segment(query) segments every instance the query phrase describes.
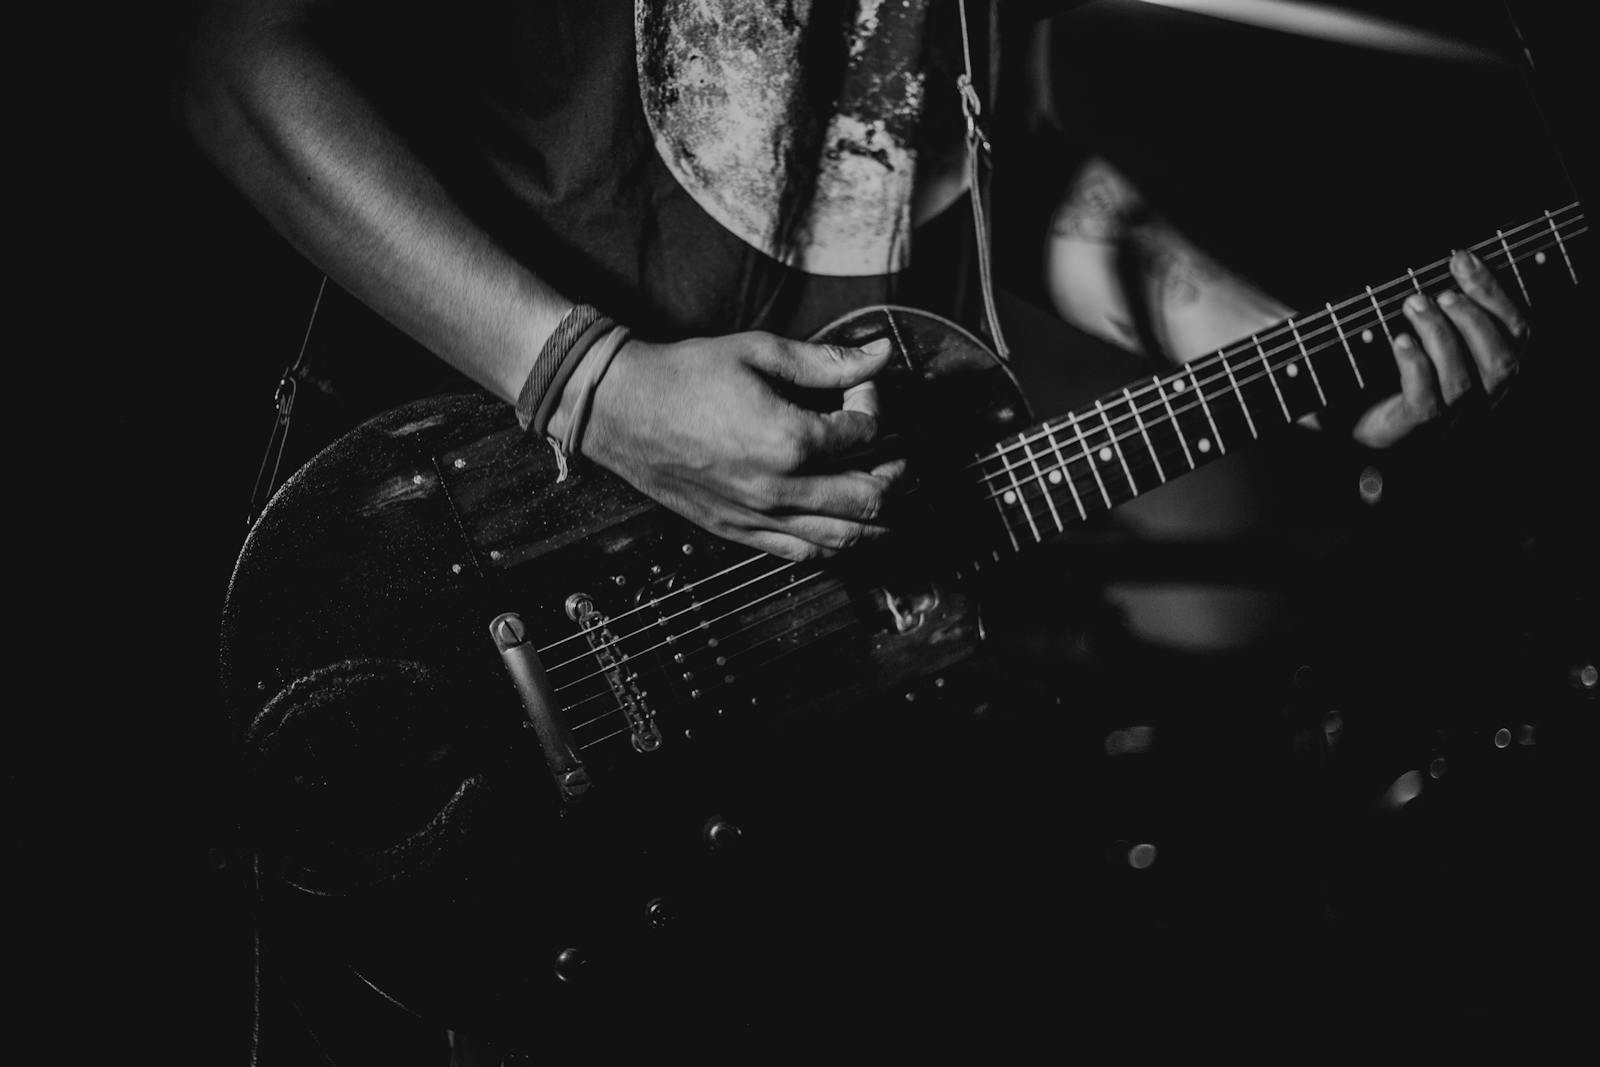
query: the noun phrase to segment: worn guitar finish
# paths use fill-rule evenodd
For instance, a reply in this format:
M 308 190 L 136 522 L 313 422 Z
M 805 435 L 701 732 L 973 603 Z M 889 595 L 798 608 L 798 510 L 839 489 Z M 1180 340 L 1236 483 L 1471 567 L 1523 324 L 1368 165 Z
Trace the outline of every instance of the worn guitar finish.
M 716 540 L 589 464 L 562 475 L 552 451 L 521 434 L 508 407 L 480 394 L 419 401 L 367 423 L 319 455 L 283 487 L 251 533 L 236 569 L 223 622 L 224 694 L 257 759 L 250 795 L 285 901 L 387 994 L 447 1019 L 508 1033 L 529 1019 L 528 1008 L 585 971 L 627 976 L 632 994 L 652 983 L 641 945 L 672 908 L 711 912 L 739 901 L 740 882 L 717 857 L 738 849 L 796 763 L 842 794 L 873 775 L 856 750 L 866 732 L 920 727 L 904 708 L 951 697 L 983 659 L 974 572 L 1325 407 L 1382 386 L 1393 365 L 1387 341 L 1406 295 L 1451 284 L 1444 259 L 1032 427 L 1011 376 L 972 335 L 924 311 L 866 308 L 829 327 L 818 339 L 849 346 L 889 337 L 896 357 L 879 381 L 882 417 L 922 471 L 910 537 L 831 565 L 794 565 Z M 1572 243 L 1587 227 L 1574 204 L 1473 246 L 1528 298 L 1535 279 L 1579 280 Z

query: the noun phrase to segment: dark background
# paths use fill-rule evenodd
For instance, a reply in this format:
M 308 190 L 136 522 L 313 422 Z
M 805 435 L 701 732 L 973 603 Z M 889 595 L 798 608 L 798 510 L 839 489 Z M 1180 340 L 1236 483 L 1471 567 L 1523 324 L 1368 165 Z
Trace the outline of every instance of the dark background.
M 235 806 L 239 764 L 214 694 L 216 625 L 273 411 L 273 386 L 299 349 L 320 276 L 263 226 L 191 149 L 169 103 L 188 16 L 181 6 L 158 22 L 129 27 L 94 64 L 112 77 L 71 109 L 66 140 L 88 158 L 68 191 L 86 231 L 64 238 L 59 336 L 72 339 L 45 369 L 76 401 L 25 413 L 76 427 L 66 448 L 87 473 L 55 482 L 74 518 L 43 539 L 75 576 L 49 618 L 51 693 L 47 735 L 11 773 L 23 866 L 45 912 L 66 910 L 66 922 L 41 924 L 38 989 L 74 1005 L 74 1020 L 118 1018 L 121 1039 L 175 1062 L 245 1062 L 250 1019 L 251 924 Z M 1430 992 L 1459 1012 L 1504 1007 L 1527 1035 L 1547 1033 L 1562 1020 L 1563 987 L 1551 976 L 1588 941 L 1588 883 L 1581 875 L 1584 754 L 1592 750 L 1594 698 L 1572 686 L 1567 672 L 1596 658 L 1593 529 L 1580 500 L 1595 479 L 1587 397 L 1593 395 L 1593 339 L 1572 320 L 1541 324 L 1536 365 L 1498 428 L 1465 430 L 1453 466 L 1434 442 L 1384 464 L 1389 486 L 1382 509 L 1344 521 L 1321 579 L 1342 593 L 1316 627 L 1319 687 L 1297 697 L 1309 723 L 1339 704 L 1364 762 L 1306 776 L 1325 821 L 1287 826 L 1236 782 L 1256 749 L 1217 743 L 1217 732 L 1174 730 L 1189 745 L 1133 783 L 1119 768 L 1083 764 L 1095 806 L 1070 839 L 1094 856 L 1068 859 L 1097 881 L 1083 899 L 1060 904 L 1070 922 L 1134 929 L 1130 954 L 1193 942 L 1215 952 L 1210 914 L 1246 915 L 1251 882 L 1294 837 L 1333 867 L 1340 954 L 1308 943 L 1301 967 L 1413 1018 L 1442 1019 Z M 1520 71 L 1363 51 L 1127 3 L 1092 3 L 1072 15 L 1061 38 L 1056 89 L 1075 132 L 1122 164 L 1190 235 L 1292 304 L 1313 304 L 1571 198 Z M 315 333 L 289 455 L 440 378 L 436 368 L 345 301 L 332 301 Z M 1593 180 L 1592 119 L 1575 105 L 1591 59 L 1569 8 L 1543 0 L 1513 5 L 1539 60 L 1549 128 L 1583 189 Z M 1505 11 L 1497 4 L 1365 3 L 1364 8 L 1507 50 Z M 1390 781 L 1443 755 L 1451 769 L 1402 811 L 1372 810 Z M 1121 857 L 1153 825 L 1167 828 L 1160 863 L 1133 873 Z M 1321 461 L 1333 484 L 1371 459 L 1332 445 Z M 1493 748 L 1493 730 L 1534 725 L 1538 744 Z M 1291 928 L 1243 923 L 1236 940 L 1262 945 Z M 1207 703 L 1179 721 L 1228 723 L 1229 708 Z M 1230 826 L 1175 816 L 1193 803 Z M 1274 781 L 1300 766 L 1269 753 Z

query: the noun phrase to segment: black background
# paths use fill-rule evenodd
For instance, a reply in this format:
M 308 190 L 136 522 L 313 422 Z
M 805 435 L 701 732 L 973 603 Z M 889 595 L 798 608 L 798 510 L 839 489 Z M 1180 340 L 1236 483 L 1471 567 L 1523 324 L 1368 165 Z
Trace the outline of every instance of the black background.
M 273 410 L 273 387 L 300 344 L 320 276 L 259 222 L 190 147 L 170 104 L 188 18 L 183 10 L 107 35 L 105 56 L 51 60 L 56 82 L 82 80 L 54 140 L 41 141 L 42 177 L 69 201 L 42 265 L 60 304 L 50 301 L 40 400 L 18 400 L 25 424 L 76 472 L 46 474 L 40 559 L 63 561 L 35 630 L 49 654 L 25 665 L 47 677 L 12 764 L 20 881 L 33 887 L 22 940 L 40 943 L 34 988 L 69 1007 L 68 1025 L 40 1035 L 66 1047 L 114 1017 L 116 1040 L 170 1062 L 245 1063 L 250 1019 L 251 932 L 234 808 L 238 763 L 214 694 L 216 624 Z M 1326 853 L 1341 860 L 1347 904 L 1338 927 L 1361 946 L 1323 968 L 1310 945 L 1301 967 L 1365 998 L 1353 1024 L 1380 1003 L 1445 1035 L 1466 1033 L 1474 1010 L 1527 1039 L 1562 1021 L 1560 963 L 1585 958 L 1587 884 L 1578 873 L 1587 839 L 1577 814 L 1595 705 L 1568 685 L 1566 670 L 1595 656 L 1593 526 L 1580 504 L 1595 478 L 1587 399 L 1594 384 L 1592 337 L 1574 321 L 1540 330 L 1537 374 L 1499 431 L 1469 433 L 1466 454 L 1516 478 L 1484 484 L 1426 456 L 1394 464 L 1387 507 L 1331 566 L 1383 607 L 1353 594 L 1327 631 L 1348 641 L 1326 649 L 1338 687 L 1372 697 L 1358 709 L 1375 766 L 1346 781 L 1372 792 L 1448 748 L 1453 769 L 1439 787 L 1387 820 L 1337 804 Z M 1125 166 L 1186 231 L 1291 304 L 1319 302 L 1570 197 L 1518 68 L 1471 66 L 1358 50 L 1127 3 L 1096 3 L 1074 13 L 1063 38 L 1057 89 L 1077 132 Z M 332 304 L 312 342 L 313 374 L 345 391 L 331 398 L 309 389 L 295 448 L 440 376 L 347 303 Z M 1591 118 L 1577 106 L 1590 57 L 1568 8 L 1544 0 L 1514 5 L 1539 61 L 1548 124 L 1583 189 L 1593 180 Z M 1131 884 L 1115 861 L 1072 859 L 1103 881 L 1089 925 L 1165 910 L 1174 919 L 1138 944 L 1181 943 L 1207 922 L 1192 902 L 1249 896 L 1238 871 L 1192 846 L 1193 862 L 1155 890 Z M 1361 5 L 1505 50 L 1505 13 L 1497 3 Z M 1147 788 L 1177 807 L 1239 765 L 1203 745 Z M 1540 744 L 1496 753 L 1486 738 L 1495 724 L 1538 724 Z M 1073 835 L 1115 854 L 1116 812 L 1109 790 L 1092 829 Z M 1560 450 L 1558 459 L 1507 442 L 1515 432 Z M 1266 943 L 1282 930 L 1242 928 L 1239 937 Z

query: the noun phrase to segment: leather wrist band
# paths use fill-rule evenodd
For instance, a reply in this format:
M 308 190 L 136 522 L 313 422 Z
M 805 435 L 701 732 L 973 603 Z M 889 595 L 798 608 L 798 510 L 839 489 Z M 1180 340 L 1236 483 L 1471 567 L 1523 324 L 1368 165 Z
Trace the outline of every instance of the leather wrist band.
M 591 347 L 617 325 L 614 320 L 603 316 L 589 325 L 572 343 L 565 353 L 550 382 L 547 390 L 536 407 L 528 432 L 540 436 L 546 433 L 550 421 L 559 407 L 569 380 Z
M 539 411 L 553 390 L 559 396 L 559 389 L 553 389 L 556 379 L 564 370 L 570 375 L 574 350 L 579 355 L 595 337 L 589 331 L 604 316 L 598 309 L 586 304 L 578 304 L 569 309 L 546 340 L 528 373 L 515 404 L 519 424 L 527 431 L 534 425 Z

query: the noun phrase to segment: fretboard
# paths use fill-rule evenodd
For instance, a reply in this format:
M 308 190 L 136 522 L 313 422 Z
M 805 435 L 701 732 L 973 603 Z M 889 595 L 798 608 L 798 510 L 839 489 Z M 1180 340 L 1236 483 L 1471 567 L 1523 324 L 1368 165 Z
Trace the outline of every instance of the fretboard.
M 1454 286 L 1448 256 L 1309 312 L 1288 318 L 1248 338 L 1163 375 L 1137 381 L 1088 405 L 1003 439 L 974 459 L 967 469 L 982 496 L 997 551 L 1016 551 L 1047 540 L 1070 525 L 1112 508 L 1325 408 L 1349 402 L 1379 386 L 1391 389 L 1395 378 L 1392 340 L 1399 332 L 1412 332 L 1401 306 L 1414 291 L 1432 296 Z M 1572 242 L 1588 230 L 1580 204 L 1572 203 L 1469 246 L 1514 296 L 1531 306 L 1535 292 L 1550 284 L 1576 285 L 1580 276 Z

